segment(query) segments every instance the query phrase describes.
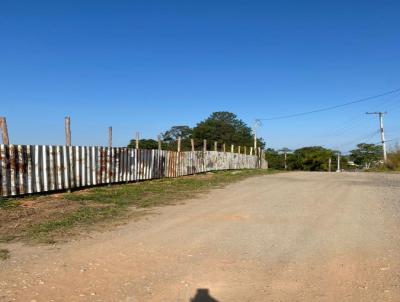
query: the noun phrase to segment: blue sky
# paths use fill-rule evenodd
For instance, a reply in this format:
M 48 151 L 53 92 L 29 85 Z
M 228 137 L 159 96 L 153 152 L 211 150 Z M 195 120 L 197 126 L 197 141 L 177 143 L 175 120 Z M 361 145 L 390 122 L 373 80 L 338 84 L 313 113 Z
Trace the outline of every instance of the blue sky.
M 73 143 L 83 145 L 105 145 L 107 141 L 107 126 L 114 126 L 114 145 L 125 145 L 137 130 L 150 138 L 174 125 L 194 125 L 214 111 L 224 110 L 234 112 L 247 123 L 252 124 L 254 119 L 305 111 L 342 103 L 377 94 L 400 87 L 400 2 L 396 1 L 115 1 L 0 1 L 0 94 L 1 114 L 7 117 L 11 142 L 18 144 L 64 144 L 64 115 L 71 115 Z M 363 114 L 369 110 L 390 112 L 385 118 L 388 139 L 400 137 L 400 92 L 382 98 L 336 110 L 285 120 L 265 121 L 259 132 L 270 147 L 279 148 L 286 146 L 292 148 L 309 145 L 321 145 L 346 151 L 362 140 L 378 142 L 376 117 Z

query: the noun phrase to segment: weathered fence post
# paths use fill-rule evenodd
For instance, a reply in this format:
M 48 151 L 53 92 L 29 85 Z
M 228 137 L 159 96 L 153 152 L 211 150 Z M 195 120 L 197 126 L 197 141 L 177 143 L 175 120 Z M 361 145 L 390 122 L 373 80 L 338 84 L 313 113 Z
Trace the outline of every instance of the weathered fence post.
M 195 139 L 191 139 L 191 149 L 193 153 L 195 151 L 194 140 Z
M 250 147 L 250 155 L 253 155 L 253 147 Z
M 135 145 L 135 149 L 139 149 L 139 132 L 136 132 L 136 138 Z
M 71 135 L 70 120 L 70 116 L 66 116 L 65 119 L 65 130 L 66 146 L 71 146 Z M 68 186 L 67 189 L 67 193 L 71 193 L 71 187 Z M 65 181 L 72 181 L 69 179 Z M 66 170 L 68 170 L 68 167 L 66 167 Z M 72 156 L 72 154 L 69 155 Z
M 108 130 L 108 137 L 109 135 L 108 140 L 108 145 L 111 149 L 112 145 L 112 127 L 110 126 Z
M 223 152 L 226 152 L 226 145 L 227 144 L 223 143 Z
M 207 141 L 205 138 L 203 141 L 203 152 L 206 152 L 207 150 Z
M 158 150 L 161 150 L 162 149 L 161 140 L 161 135 L 158 135 Z
M 112 148 L 112 129 L 111 125 L 108 129 L 108 147 L 111 148 Z M 110 182 L 106 185 L 109 187 L 111 187 L 111 183 Z M 110 150 L 109 152 L 111 152 Z
M 7 125 L 6 118 L 4 117 L 0 117 L 0 126 L 2 134 L 2 141 L 4 145 L 9 145 L 9 138 Z
M 247 155 L 247 146 L 244 146 L 244 154 Z
M 232 143 L 231 148 L 231 153 L 235 152 L 234 151 L 234 145 Z
M 71 146 L 71 133 L 70 122 L 70 118 L 71 117 L 67 116 L 65 118 L 65 130 L 66 142 L 66 146 Z
M 240 155 L 241 151 L 241 146 L 238 146 L 238 152 Z
M 177 146 L 177 151 L 180 152 L 181 152 L 181 137 L 178 137 Z

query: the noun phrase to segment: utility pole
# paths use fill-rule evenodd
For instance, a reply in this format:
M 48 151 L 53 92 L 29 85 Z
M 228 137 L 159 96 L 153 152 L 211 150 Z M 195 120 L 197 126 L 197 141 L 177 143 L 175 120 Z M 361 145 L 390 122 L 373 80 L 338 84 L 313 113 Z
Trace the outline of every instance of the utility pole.
M 341 172 L 340 165 L 340 153 L 337 153 L 337 171 L 335 172 Z
M 383 120 L 383 116 L 388 113 L 386 112 L 368 112 L 365 114 L 371 114 L 378 115 L 379 117 L 379 122 L 381 137 L 381 141 L 383 149 L 383 158 L 385 163 L 387 162 L 387 158 L 386 143 L 384 132 Z
M 283 148 L 279 150 L 279 152 L 283 152 L 284 158 L 284 168 L 286 171 L 288 167 L 287 162 L 287 156 L 288 152 L 291 152 L 291 150 L 286 147 Z
M 256 153 L 258 151 L 256 151 L 257 149 L 257 128 L 260 127 L 261 127 L 262 123 L 261 125 L 261 120 L 257 119 L 255 119 L 253 128 L 254 142 L 254 149 Z
M 284 154 L 284 165 L 286 171 L 287 169 L 287 151 L 285 151 Z

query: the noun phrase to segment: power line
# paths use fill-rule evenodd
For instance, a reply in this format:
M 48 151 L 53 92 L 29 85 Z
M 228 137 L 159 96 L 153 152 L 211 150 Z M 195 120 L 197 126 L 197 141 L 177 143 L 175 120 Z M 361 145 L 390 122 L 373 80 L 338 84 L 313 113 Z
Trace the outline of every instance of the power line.
M 374 137 L 380 133 L 379 129 L 374 131 L 369 133 L 351 140 L 345 142 L 331 147 L 333 149 L 340 149 L 346 146 L 352 145 L 357 143 L 364 142 L 366 143 L 373 139 Z
M 277 116 L 268 118 L 258 118 L 257 120 L 271 121 L 272 120 L 286 119 L 296 117 L 322 112 L 331 110 L 347 106 L 358 103 L 369 101 L 369 100 L 392 94 L 393 94 L 400 91 L 400 87 L 396 89 L 376 95 L 356 100 L 341 104 L 323 108 L 318 109 L 299 113 L 294 114 Z

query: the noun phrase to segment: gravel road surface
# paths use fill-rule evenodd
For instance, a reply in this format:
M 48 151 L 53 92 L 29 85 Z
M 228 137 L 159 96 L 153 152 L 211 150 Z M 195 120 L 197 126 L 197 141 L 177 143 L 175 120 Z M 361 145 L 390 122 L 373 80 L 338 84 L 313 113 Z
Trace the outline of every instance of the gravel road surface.
M 179 301 L 218 301 L 222 302 L 269 301 L 400 301 L 400 174 L 350 173 L 311 173 L 293 172 L 251 178 L 222 189 L 216 189 L 207 194 L 179 205 L 156 208 L 151 215 L 103 233 L 93 233 L 90 237 L 52 246 L 29 246 L 15 243 L 6 246 L 11 252 L 11 258 L 0 262 L 0 301 Z

